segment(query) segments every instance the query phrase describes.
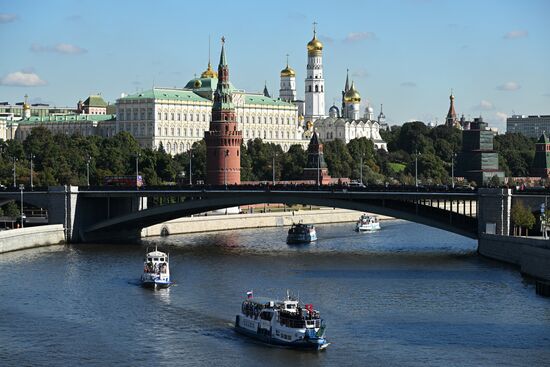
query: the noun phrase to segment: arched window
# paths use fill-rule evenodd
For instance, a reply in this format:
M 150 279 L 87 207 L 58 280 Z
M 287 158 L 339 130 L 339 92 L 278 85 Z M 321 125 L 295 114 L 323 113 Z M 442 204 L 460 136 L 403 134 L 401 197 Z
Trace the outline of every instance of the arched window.
M 310 86 L 312 85 L 308 86 L 308 91 L 311 92 L 312 92 L 312 87 Z
M 318 92 L 319 90 L 318 85 L 315 85 L 315 92 Z

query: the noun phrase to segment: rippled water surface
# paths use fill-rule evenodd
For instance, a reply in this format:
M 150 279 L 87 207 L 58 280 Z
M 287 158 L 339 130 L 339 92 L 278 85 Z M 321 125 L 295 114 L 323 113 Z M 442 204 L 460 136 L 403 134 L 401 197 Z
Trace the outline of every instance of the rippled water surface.
M 137 245 L 81 245 L 45 248 L 0 255 L 0 265 L 3 275 L 0 279 L 0 366 L 126 365 L 130 366 L 187 365 L 243 366 L 300 365 L 341 366 L 550 366 L 550 300 L 535 295 L 533 285 L 522 279 L 516 269 L 480 258 L 475 253 L 475 241 L 430 228 L 401 221 L 382 222 L 383 230 L 372 235 L 352 232 L 350 224 L 317 226 L 319 242 L 308 246 L 289 247 L 285 244 L 286 228 L 273 228 L 175 236 L 147 240 Z M 245 292 L 252 289 L 256 295 L 282 297 L 288 288 L 320 310 L 327 324 L 327 336 L 333 344 L 324 352 L 303 352 L 262 345 L 233 332 L 231 326 Z M 170 253 L 172 278 L 178 283 L 169 290 L 153 291 L 141 288 L 138 284 L 145 249 L 156 244 Z

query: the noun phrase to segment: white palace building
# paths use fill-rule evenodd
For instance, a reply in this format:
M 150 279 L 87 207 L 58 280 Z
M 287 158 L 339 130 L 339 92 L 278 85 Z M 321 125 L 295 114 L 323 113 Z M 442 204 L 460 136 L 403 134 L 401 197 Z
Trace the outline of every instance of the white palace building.
M 177 154 L 189 150 L 195 142 L 202 140 L 209 127 L 214 92 L 217 84 L 217 74 L 208 62 L 207 68 L 199 77 L 191 79 L 183 88 L 155 88 L 120 97 L 114 105 L 109 106 L 98 96 L 92 96 L 71 113 L 36 116 L 25 100 L 23 116 L 0 117 L 0 138 L 24 140 L 34 126 L 43 126 L 57 133 L 93 135 L 109 137 L 125 130 L 135 137 L 142 147 L 155 149 L 161 146 L 170 154 Z M 279 144 L 285 152 L 291 145 L 298 144 L 306 149 L 313 130 L 317 130 L 321 139 L 328 141 L 337 138 L 346 141 L 363 136 L 372 139 L 377 149 L 387 149 L 379 134 L 379 123 L 372 119 L 372 113 L 360 118 L 357 113 L 361 99 L 353 84 L 349 89 L 347 79 L 342 113 L 342 117 L 335 105 L 331 108 L 330 116 L 326 117 L 322 51 L 324 45 L 318 40 L 314 29 L 313 39 L 307 45 L 308 58 L 304 100 L 297 100 L 295 71 L 287 64 L 280 74 L 279 98 L 270 97 L 266 87 L 263 93 L 249 93 L 232 86 L 238 124 L 245 141 L 260 138 L 265 142 Z

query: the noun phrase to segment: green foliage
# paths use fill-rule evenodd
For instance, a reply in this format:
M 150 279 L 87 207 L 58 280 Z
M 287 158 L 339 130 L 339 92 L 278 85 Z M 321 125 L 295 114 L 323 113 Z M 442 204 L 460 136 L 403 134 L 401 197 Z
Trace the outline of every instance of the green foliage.
M 12 201 L 11 201 L 1 207 L 0 208 L 0 216 L 13 217 L 17 217 L 20 215 L 20 211 L 19 207 L 16 202 Z
M 530 139 L 519 133 L 507 133 L 503 135 L 496 135 L 494 142 L 494 149 L 499 152 L 499 165 L 505 172 L 507 176 L 520 177 L 526 177 L 530 175 L 530 168 L 534 158 L 535 152 L 535 139 Z
M 324 145 L 324 157 L 328 167 L 329 174 L 333 177 L 350 177 L 352 172 L 353 159 L 349 152 L 348 148 L 343 141 L 339 139 L 335 139 L 335 140 L 328 142 Z
M 523 202 L 518 200 L 513 204 L 511 211 L 511 220 L 514 226 L 515 227 L 519 227 L 520 230 L 519 233 L 521 236 L 521 228 L 526 228 L 527 230 L 532 229 L 536 221 L 535 217 L 531 211 L 531 208 L 524 205 Z

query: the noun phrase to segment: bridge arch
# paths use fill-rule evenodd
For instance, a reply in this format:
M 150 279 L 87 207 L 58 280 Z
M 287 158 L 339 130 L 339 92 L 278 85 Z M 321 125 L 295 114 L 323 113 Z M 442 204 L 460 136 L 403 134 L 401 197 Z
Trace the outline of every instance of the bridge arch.
M 134 231 L 170 220 L 214 210 L 237 206 L 267 203 L 281 203 L 289 205 L 303 204 L 354 210 L 389 216 L 441 229 L 471 238 L 477 238 L 477 219 L 454 213 L 438 208 L 424 206 L 420 207 L 401 201 L 399 205 L 386 205 L 391 199 L 382 204 L 380 200 L 372 200 L 344 195 L 319 195 L 319 191 L 309 195 L 305 193 L 277 192 L 261 191 L 240 193 L 236 192 L 226 193 L 222 192 L 206 194 L 202 198 L 178 203 L 155 207 L 123 215 L 96 223 L 84 229 L 83 233 L 84 237 L 95 237 L 100 234 L 111 233 L 118 231 Z

